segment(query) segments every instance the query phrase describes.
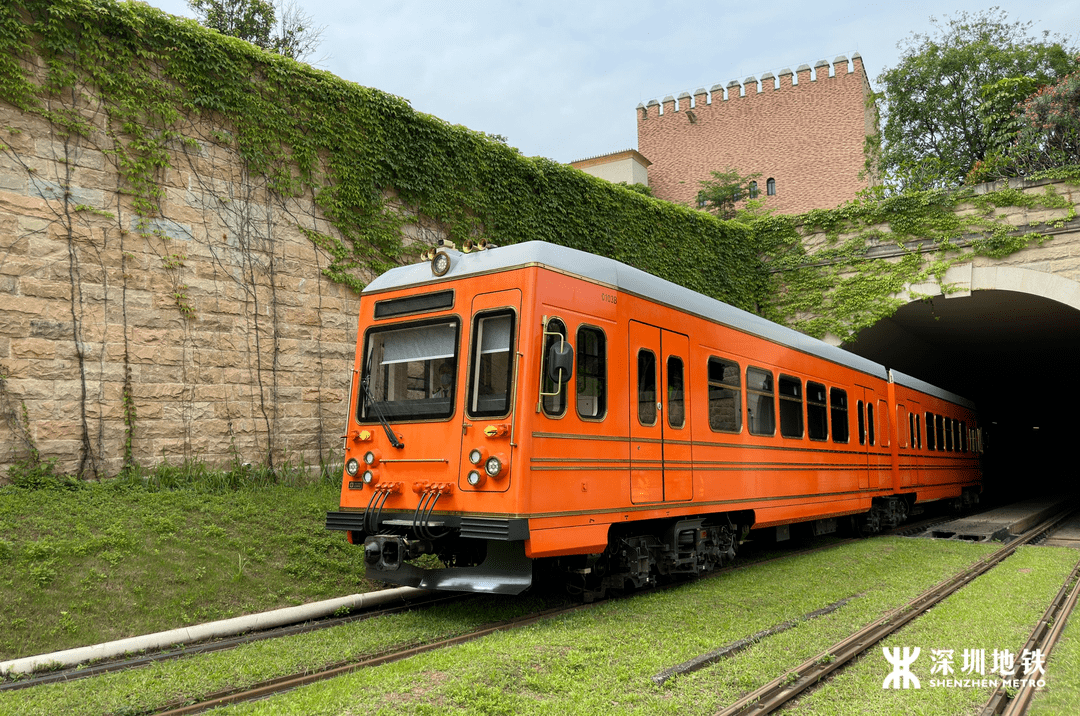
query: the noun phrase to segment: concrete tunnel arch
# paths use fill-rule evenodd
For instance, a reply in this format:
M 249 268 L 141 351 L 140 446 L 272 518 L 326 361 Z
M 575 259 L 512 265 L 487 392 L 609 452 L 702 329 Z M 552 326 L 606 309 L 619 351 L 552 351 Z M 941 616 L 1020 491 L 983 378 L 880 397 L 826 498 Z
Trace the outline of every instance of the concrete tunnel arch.
M 951 267 L 944 277 L 947 295 L 937 283 L 912 285 L 900 296 L 908 300 L 895 314 L 862 331 L 843 348 L 975 400 L 988 433 L 988 449 L 985 462 L 986 496 L 995 503 L 1024 494 L 1060 494 L 1074 491 L 1080 472 L 1070 451 L 1080 428 L 1080 385 L 1080 283 L 1068 277 L 1019 266 L 977 266 L 967 264 Z

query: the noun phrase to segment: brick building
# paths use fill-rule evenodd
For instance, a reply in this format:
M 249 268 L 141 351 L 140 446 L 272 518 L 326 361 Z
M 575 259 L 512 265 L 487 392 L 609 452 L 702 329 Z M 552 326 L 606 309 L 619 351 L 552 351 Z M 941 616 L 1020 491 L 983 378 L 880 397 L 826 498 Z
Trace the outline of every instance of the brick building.
M 700 90 L 638 105 L 638 152 L 650 161 L 647 180 L 656 197 L 694 206 L 701 180 L 709 179 L 711 171 L 732 168 L 743 174 L 761 173 L 758 183 L 761 196 L 769 195 L 768 206 L 781 214 L 801 213 L 816 208 L 832 208 L 848 200 L 870 183 L 859 175 L 864 167 L 864 139 L 876 130 L 876 107 L 867 101 L 871 91 L 859 53 L 850 62 L 843 56 L 835 58 L 832 68 L 822 59 L 813 70 L 807 65 L 756 78 Z

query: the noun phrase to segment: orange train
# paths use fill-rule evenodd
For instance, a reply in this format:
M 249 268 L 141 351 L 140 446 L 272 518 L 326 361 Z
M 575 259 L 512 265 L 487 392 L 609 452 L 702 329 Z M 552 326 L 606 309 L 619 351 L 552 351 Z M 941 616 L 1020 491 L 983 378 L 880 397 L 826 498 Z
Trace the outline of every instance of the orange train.
M 514 594 L 531 586 L 535 567 L 557 569 L 586 594 L 647 584 L 670 575 L 699 574 L 730 560 L 749 529 L 773 528 L 781 540 L 792 523 L 807 523 L 820 535 L 850 521 L 866 532 L 898 524 L 927 501 L 948 500 L 959 506 L 978 501 L 983 436 L 973 404 L 959 396 L 615 261 L 540 241 L 499 248 L 430 251 L 423 263 L 393 269 L 372 282 L 361 296 L 359 332 L 349 402 L 340 511 L 328 513 L 327 528 L 346 531 L 349 542 L 363 545 L 369 577 L 424 588 Z M 418 566 L 422 555 L 435 555 L 443 568 Z

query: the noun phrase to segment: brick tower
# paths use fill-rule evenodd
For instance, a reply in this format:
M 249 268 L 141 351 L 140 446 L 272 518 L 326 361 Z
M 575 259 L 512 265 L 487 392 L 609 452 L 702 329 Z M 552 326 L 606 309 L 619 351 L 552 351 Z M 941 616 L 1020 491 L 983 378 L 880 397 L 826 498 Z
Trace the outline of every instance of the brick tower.
M 648 170 L 648 182 L 657 198 L 695 206 L 701 180 L 710 179 L 710 171 L 732 168 L 743 174 L 759 173 L 758 186 L 761 198 L 769 194 L 766 206 L 784 214 L 800 213 L 816 208 L 832 208 L 848 200 L 871 182 L 859 176 L 864 167 L 864 137 L 876 132 L 876 108 L 868 100 L 871 90 L 858 52 L 850 62 L 843 56 L 834 59 L 832 73 L 826 60 L 817 61 L 814 70 L 803 64 L 795 73 L 785 68 L 777 77 L 770 73 L 721 86 L 665 98 L 662 103 L 654 99 L 637 107 L 638 151 L 652 163 Z

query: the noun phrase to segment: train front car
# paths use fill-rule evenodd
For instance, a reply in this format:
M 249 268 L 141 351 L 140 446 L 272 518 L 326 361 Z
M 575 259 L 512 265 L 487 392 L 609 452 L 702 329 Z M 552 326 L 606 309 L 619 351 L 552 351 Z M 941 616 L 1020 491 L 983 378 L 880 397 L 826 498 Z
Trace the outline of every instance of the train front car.
M 346 531 L 350 543 L 362 545 L 369 576 L 390 583 L 430 589 L 516 594 L 531 586 L 533 565 L 524 554 L 528 520 L 511 516 L 521 513 L 511 471 L 515 449 L 515 412 L 519 406 L 518 382 L 523 284 L 527 284 L 529 269 L 502 271 L 492 249 L 466 254 L 443 248 L 429 262 L 395 269 L 373 281 L 363 292 L 345 443 L 345 471 L 341 494 L 341 510 L 327 514 L 327 528 Z M 430 569 L 416 565 L 436 559 L 442 564 Z

